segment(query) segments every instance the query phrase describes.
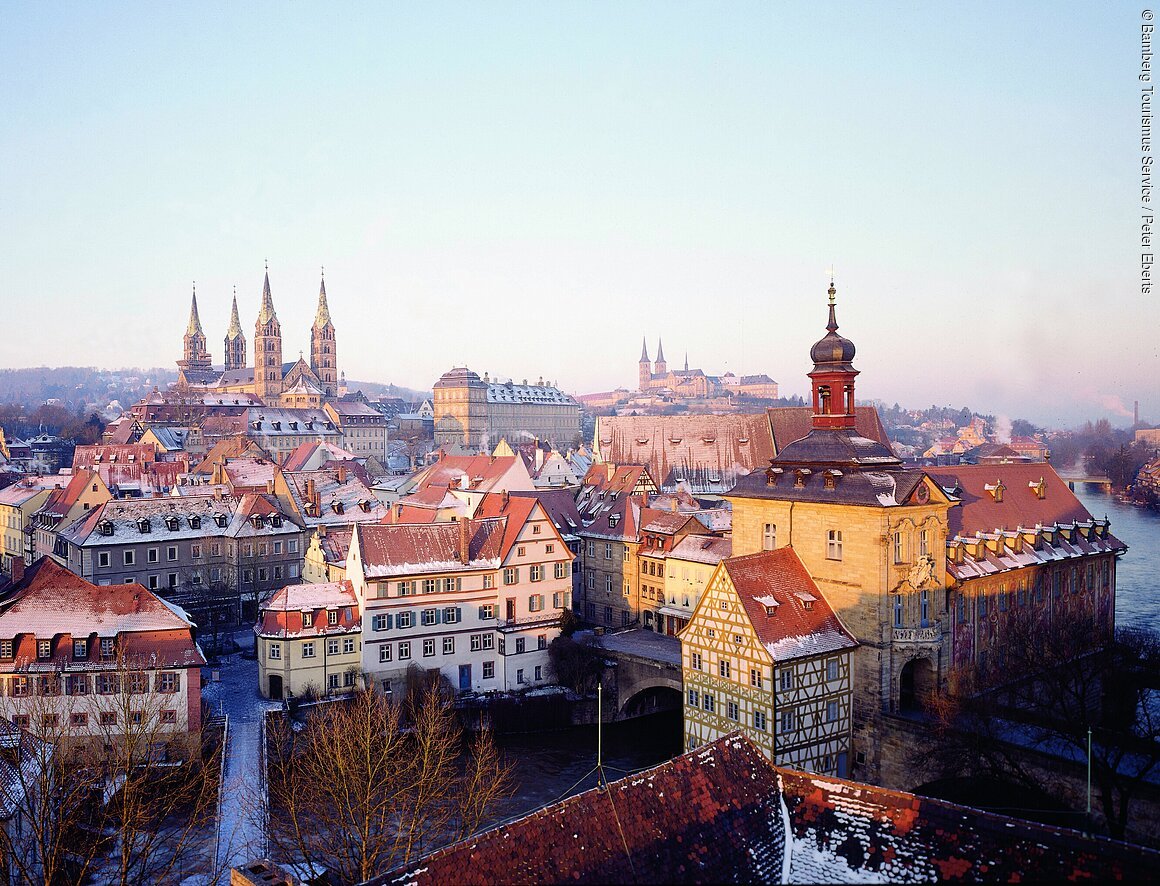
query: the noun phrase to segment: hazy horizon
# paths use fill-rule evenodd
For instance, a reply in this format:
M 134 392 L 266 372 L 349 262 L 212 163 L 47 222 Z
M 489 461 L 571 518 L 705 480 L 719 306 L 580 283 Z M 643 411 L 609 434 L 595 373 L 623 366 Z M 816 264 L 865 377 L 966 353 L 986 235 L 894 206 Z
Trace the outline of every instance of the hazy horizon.
M 1104 416 L 1124 425 L 1137 398 L 1142 420 L 1160 421 L 1160 358 L 1154 308 L 1139 291 L 1139 6 L 1123 4 L 887 8 L 854 5 L 642 3 L 629 6 L 436 3 L 422 6 L 10 4 L 0 8 L 0 74 L 7 110 L 0 122 L 0 159 L 11 173 L 0 180 L 0 280 L 22 322 L 0 355 L 0 365 L 171 365 L 179 358 L 193 280 L 210 351 L 219 363 L 234 284 L 250 348 L 266 259 L 288 361 L 305 351 L 323 264 L 342 368 L 350 378 L 424 390 L 454 364 L 514 379 L 552 379 L 573 394 L 635 386 L 641 338 L 663 339 L 670 367 L 689 363 L 711 375 L 768 373 L 786 397 L 807 392 L 808 348 L 824 331 L 828 267 L 835 266 L 841 332 L 857 344 L 858 395 L 916 408 L 945 403 L 1061 427 Z

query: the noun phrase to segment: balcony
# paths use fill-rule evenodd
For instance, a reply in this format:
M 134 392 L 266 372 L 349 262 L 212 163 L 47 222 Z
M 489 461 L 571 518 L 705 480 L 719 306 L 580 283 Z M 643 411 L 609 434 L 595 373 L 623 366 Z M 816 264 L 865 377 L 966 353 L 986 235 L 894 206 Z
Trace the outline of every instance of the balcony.
M 928 644 L 941 642 L 942 632 L 941 626 L 937 623 L 931 626 L 919 628 L 892 628 L 892 641 L 896 644 Z

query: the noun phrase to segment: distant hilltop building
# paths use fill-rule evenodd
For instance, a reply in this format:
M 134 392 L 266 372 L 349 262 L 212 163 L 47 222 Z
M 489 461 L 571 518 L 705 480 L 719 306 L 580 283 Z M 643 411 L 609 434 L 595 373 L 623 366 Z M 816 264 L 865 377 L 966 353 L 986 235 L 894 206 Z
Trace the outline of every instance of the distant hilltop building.
M 776 399 L 778 395 L 777 383 L 766 374 L 737 376 L 730 372 L 720 377 L 706 375 L 701 369 L 689 369 L 686 353 L 683 370 L 669 370 L 663 353 L 663 342 L 658 338 L 657 359 L 650 363 L 647 342 L 642 340 L 642 351 L 638 366 L 638 385 L 641 393 L 666 393 L 677 399 L 690 399 L 709 398 L 732 395 L 742 395 L 767 399 Z
M 473 451 L 489 451 L 503 437 L 515 444 L 527 439 L 537 439 L 555 446 L 567 446 L 577 442 L 581 432 L 579 402 L 541 378 L 536 384 L 491 381 L 486 373 L 483 378 L 466 367 L 456 367 L 445 373 L 433 386 L 435 437 L 435 447 L 461 446 Z
M 247 344 L 240 322 L 235 292 L 230 321 L 224 341 L 224 365 L 214 367 L 199 317 L 195 289 L 193 294 L 190 317 L 184 339 L 183 358 L 178 361 L 179 373 L 177 387 L 198 394 L 252 394 L 268 406 L 295 408 L 317 407 L 341 395 L 335 329 L 329 311 L 324 277 L 321 283 L 316 314 L 310 333 L 310 363 L 301 356 L 295 361 L 283 362 L 282 331 L 274 307 L 267 267 L 254 334 L 254 366 L 247 366 Z

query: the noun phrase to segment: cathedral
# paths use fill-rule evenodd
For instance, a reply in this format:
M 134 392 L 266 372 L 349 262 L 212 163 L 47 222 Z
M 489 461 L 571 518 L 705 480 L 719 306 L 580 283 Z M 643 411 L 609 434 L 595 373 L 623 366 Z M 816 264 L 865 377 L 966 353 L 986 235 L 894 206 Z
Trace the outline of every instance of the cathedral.
M 245 393 L 255 395 L 267 406 L 293 408 L 317 407 L 339 395 L 335 329 L 329 313 L 324 277 L 321 283 L 316 314 L 310 333 L 310 363 L 300 355 L 296 361 L 284 362 L 281 327 L 274 307 L 267 267 L 264 281 L 260 307 L 255 327 L 253 366 L 247 366 L 246 338 L 240 324 L 236 294 L 233 300 L 230 322 L 224 341 L 224 365 L 218 368 L 213 365 L 199 317 L 195 289 L 193 295 L 189 323 L 185 334 L 183 359 L 178 362 L 179 372 L 178 387 L 207 394 Z

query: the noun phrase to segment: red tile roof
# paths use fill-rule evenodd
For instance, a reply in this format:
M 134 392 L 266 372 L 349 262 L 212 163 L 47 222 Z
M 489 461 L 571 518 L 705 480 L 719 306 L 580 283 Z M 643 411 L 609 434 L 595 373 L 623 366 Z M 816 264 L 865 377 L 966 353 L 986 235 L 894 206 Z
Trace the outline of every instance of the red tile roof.
M 793 548 L 787 546 L 775 550 L 725 559 L 723 565 L 762 644 L 776 661 L 780 661 L 854 648 L 858 643 L 841 622 L 811 577 Z
M 947 880 L 986 882 L 1145 880 L 1154 878 L 1160 859 L 1157 851 L 863 784 L 773 767 L 744 737 L 735 733 L 653 768 L 572 797 L 441 850 L 368 881 L 368 886 L 395 884 L 574 883 L 727 883 L 928 882 Z
M 975 536 L 977 531 L 989 533 L 999 529 L 1033 528 L 1037 525 L 1049 526 L 1054 524 L 1090 520 L 1092 516 L 1048 463 L 1011 463 L 924 468 L 925 472 L 944 489 L 958 488 L 961 505 L 951 508 L 949 515 L 949 536 Z M 1001 503 L 986 487 L 997 485 L 1001 480 L 1003 488 Z M 1045 495 L 1041 500 L 1034 489 L 1042 478 L 1045 485 Z
M 379 578 L 394 575 L 455 571 L 498 567 L 502 559 L 507 517 L 466 521 L 468 544 L 466 563 L 460 558 L 460 534 L 462 521 L 424 524 L 358 524 L 355 529 L 363 570 L 368 578 Z

